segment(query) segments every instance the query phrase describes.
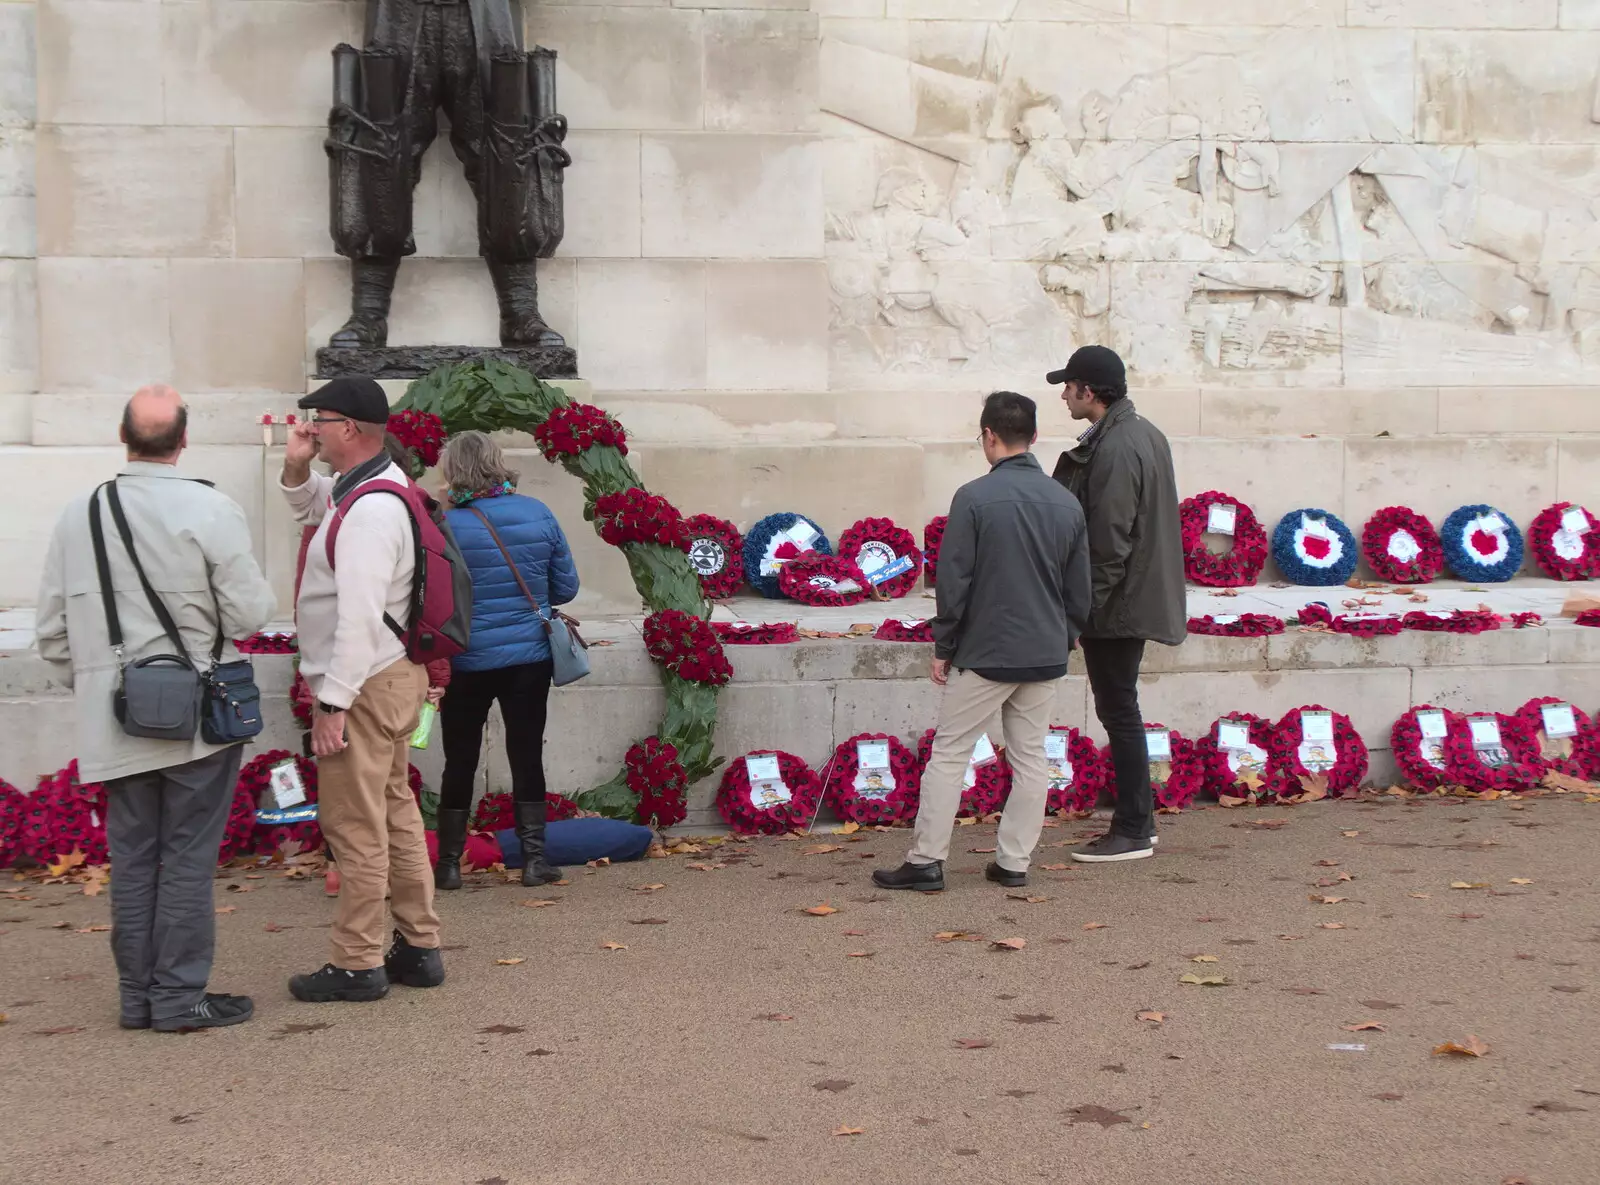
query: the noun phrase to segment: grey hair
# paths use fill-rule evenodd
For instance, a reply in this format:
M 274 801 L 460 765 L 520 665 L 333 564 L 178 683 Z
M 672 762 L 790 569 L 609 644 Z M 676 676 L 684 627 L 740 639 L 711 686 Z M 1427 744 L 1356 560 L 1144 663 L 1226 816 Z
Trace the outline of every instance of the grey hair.
M 492 489 L 507 481 L 516 486 L 521 475 L 507 465 L 502 449 L 492 438 L 480 431 L 466 431 L 451 436 L 441 459 L 442 475 L 451 490 L 461 493 L 470 493 Z

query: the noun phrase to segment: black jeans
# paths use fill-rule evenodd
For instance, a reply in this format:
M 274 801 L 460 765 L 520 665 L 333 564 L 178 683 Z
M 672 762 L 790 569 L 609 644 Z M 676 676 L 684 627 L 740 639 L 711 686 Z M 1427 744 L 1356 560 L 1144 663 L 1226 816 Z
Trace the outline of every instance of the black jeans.
M 484 671 L 454 673 L 440 708 L 445 764 L 440 791 L 440 809 L 467 810 L 471 807 L 484 730 L 491 705 L 498 700 L 505 726 L 507 754 L 511 770 L 513 799 L 519 802 L 543 802 L 547 793 L 542 758 L 548 699 L 554 663 L 543 661 Z
M 1108 736 L 1115 778 L 1116 800 L 1111 832 L 1136 839 L 1148 837 L 1154 833 L 1154 806 L 1144 728 L 1138 700 L 1138 679 L 1145 643 L 1141 638 L 1082 638 L 1080 642 L 1097 715 Z

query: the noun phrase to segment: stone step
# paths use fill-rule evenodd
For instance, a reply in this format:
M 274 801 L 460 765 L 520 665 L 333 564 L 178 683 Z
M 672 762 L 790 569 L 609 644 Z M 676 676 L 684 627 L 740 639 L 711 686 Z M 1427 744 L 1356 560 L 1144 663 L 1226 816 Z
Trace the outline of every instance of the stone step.
M 1274 718 L 1297 706 L 1316 702 L 1349 715 L 1372 752 L 1372 781 L 1384 785 L 1395 777 L 1388 736 L 1394 720 L 1413 704 L 1430 703 L 1459 710 L 1513 710 L 1535 695 L 1559 695 L 1587 711 L 1600 708 L 1600 631 L 1557 619 L 1542 627 L 1464 635 L 1410 632 L 1374 639 L 1294 631 L 1267 639 L 1190 638 L 1181 648 L 1149 647 L 1140 696 L 1145 717 L 1194 736 L 1225 712 L 1244 711 Z M 730 760 L 759 747 L 789 750 L 820 770 L 835 746 L 856 732 L 884 731 L 912 742 L 936 719 L 938 691 L 926 677 L 931 647 L 852 638 L 807 640 L 788 646 L 728 647 L 736 678 L 720 695 L 717 753 Z M 630 743 L 656 729 L 664 696 L 634 622 L 606 622 L 589 632 L 612 644 L 591 650 L 593 674 L 577 685 L 552 691 L 546 738 L 546 772 L 550 790 L 571 794 L 612 776 Z M 0 652 L 0 776 L 25 789 L 73 757 L 72 703 L 34 654 Z M 253 751 L 301 744 L 286 698 L 292 667 L 288 656 L 262 656 L 255 661 L 267 706 L 268 729 Z M 751 620 L 804 620 L 813 627 L 843 629 L 852 621 L 875 622 L 891 613 L 880 606 L 796 613 L 797 606 L 741 603 Z M 1086 680 L 1076 659 L 1059 692 L 1053 720 L 1106 740 L 1092 712 Z M 501 721 L 497 713 L 491 717 L 479 789 L 509 787 Z M 715 775 L 692 788 L 689 823 L 714 823 Z M 443 754 L 435 747 L 414 757 L 430 784 L 437 786 Z

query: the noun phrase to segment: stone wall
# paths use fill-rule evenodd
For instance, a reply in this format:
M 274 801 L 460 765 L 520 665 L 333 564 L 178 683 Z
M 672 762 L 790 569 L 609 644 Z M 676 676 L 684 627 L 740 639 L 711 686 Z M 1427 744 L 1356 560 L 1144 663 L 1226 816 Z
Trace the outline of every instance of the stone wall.
M 29 441 L 31 394 L 36 388 L 38 368 L 35 211 L 34 204 L 35 40 L 35 6 L 32 0 L 0 0 L 0 444 Z

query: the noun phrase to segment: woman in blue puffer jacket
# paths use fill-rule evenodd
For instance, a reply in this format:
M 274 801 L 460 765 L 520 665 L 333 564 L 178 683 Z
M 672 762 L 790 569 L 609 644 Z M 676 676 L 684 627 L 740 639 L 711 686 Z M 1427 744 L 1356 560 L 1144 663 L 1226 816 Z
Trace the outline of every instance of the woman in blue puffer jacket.
M 524 855 L 522 883 L 529 886 L 556 881 L 562 876 L 545 858 L 546 793 L 542 751 L 553 665 L 540 609 L 547 615 L 576 596 L 580 585 L 568 542 L 554 514 L 539 500 L 514 493 L 519 475 L 508 468 L 500 447 L 482 432 L 470 431 L 451 437 L 441 462 L 449 503 L 448 522 L 471 573 L 474 593 L 469 650 L 452 661 L 452 680 L 440 708 L 445 760 L 438 816 L 438 855 L 434 870 L 438 889 L 457 889 L 483 734 L 491 704 L 498 702 L 505 725 L 517 832 Z

